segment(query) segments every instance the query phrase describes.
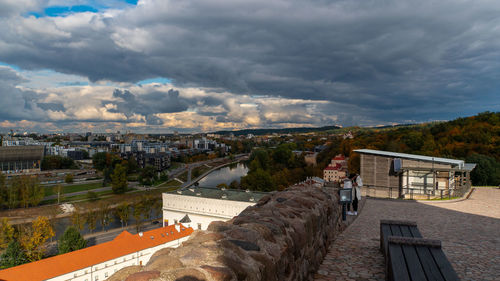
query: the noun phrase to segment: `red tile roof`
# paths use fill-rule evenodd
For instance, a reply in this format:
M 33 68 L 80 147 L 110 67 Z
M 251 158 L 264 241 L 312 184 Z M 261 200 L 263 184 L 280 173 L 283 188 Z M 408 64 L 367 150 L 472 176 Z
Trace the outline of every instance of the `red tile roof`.
M 333 160 L 345 160 L 345 157 L 341 155 L 338 155 L 334 157 Z
M 44 280 L 79 270 L 129 254 L 145 249 L 153 247 L 188 236 L 193 232 L 193 228 L 185 228 L 182 224 L 180 233 L 175 228 L 175 224 L 145 232 L 140 236 L 139 234 L 133 235 L 126 231 L 124 231 L 113 240 L 105 243 L 60 255 L 2 270 L 0 270 L 0 280 L 17 281 L 31 281 Z

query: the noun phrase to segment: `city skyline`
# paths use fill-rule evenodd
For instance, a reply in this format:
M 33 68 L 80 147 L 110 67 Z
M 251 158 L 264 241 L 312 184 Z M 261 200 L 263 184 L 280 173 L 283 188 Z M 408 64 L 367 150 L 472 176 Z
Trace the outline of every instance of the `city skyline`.
M 499 110 L 500 34 L 500 3 L 485 1 L 371 1 L 160 1 L 84 0 L 66 1 L 54 0 L 38 1 L 25 0 L 0 2 L 0 80 L 0 132 L 15 129 L 40 132 L 110 132 L 130 130 L 141 133 L 195 133 L 256 128 L 319 127 L 332 125 L 351 126 L 369 126 L 449 120 L 482 112 Z

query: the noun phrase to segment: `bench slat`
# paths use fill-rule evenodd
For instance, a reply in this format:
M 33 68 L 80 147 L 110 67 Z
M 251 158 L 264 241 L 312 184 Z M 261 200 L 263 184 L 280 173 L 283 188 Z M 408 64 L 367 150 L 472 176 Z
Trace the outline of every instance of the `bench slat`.
M 433 248 L 429 248 L 430 251 L 443 276 L 446 281 L 455 281 L 459 280 L 459 279 L 456 273 L 451 264 L 448 260 L 442 249 Z
M 410 226 L 409 229 L 412 234 L 412 237 L 419 238 L 423 238 L 423 237 L 420 232 L 418 228 L 415 226 Z
M 401 245 L 406 262 L 409 274 L 410 274 L 411 278 L 412 281 L 427 281 L 424 271 L 420 263 L 420 261 L 416 251 L 415 246 L 405 245 Z
M 423 268 L 428 280 L 439 281 L 445 281 L 443 278 L 437 265 L 434 261 L 434 259 L 432 255 L 429 250 L 429 248 L 421 246 L 417 246 L 416 249 L 417 253 L 419 257 L 422 268 Z
M 403 252 L 400 245 L 394 244 L 389 244 L 388 248 L 389 254 L 389 259 L 388 263 L 390 263 L 389 270 L 390 281 L 396 280 L 401 281 L 411 281 L 409 276 L 404 257 Z
M 383 253 L 385 257 L 387 254 L 388 237 L 392 235 L 392 233 L 389 225 L 383 224 L 381 226 L 381 236 L 380 240 L 381 244 L 381 250 Z

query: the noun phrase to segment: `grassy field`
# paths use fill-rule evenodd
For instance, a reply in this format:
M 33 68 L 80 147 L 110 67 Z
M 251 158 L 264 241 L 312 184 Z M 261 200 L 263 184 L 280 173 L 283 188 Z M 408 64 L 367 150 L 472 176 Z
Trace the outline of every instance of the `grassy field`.
M 188 181 L 187 180 L 187 178 L 188 172 L 186 171 L 184 172 L 177 177 L 179 179 L 183 181 L 184 182 Z
M 176 188 L 181 186 L 181 183 L 178 181 L 173 179 L 171 180 L 170 180 L 158 186 L 159 188 L 168 187 L 176 187 Z
M 102 182 L 94 182 L 92 183 L 79 184 L 71 185 L 62 185 L 63 188 L 62 191 L 63 194 L 77 192 L 82 191 L 91 190 L 99 188 L 102 188 Z M 45 196 L 56 194 L 54 190 L 56 186 L 47 186 L 49 187 L 45 187 Z

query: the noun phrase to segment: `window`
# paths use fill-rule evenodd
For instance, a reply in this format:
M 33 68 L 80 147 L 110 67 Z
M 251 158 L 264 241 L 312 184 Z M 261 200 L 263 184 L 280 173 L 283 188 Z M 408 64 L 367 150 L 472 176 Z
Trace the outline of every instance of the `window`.
M 199 223 L 197 224 L 198 230 L 201 230 L 201 223 Z
M 176 219 L 174 219 L 174 223 L 177 224 L 178 224 L 178 220 Z
M 108 272 L 105 272 L 105 278 L 109 277 L 108 276 Z
M 78 277 L 77 276 L 77 273 L 74 273 L 74 278 Z
M 95 281 L 98 281 L 99 279 L 97 274 L 95 277 Z

